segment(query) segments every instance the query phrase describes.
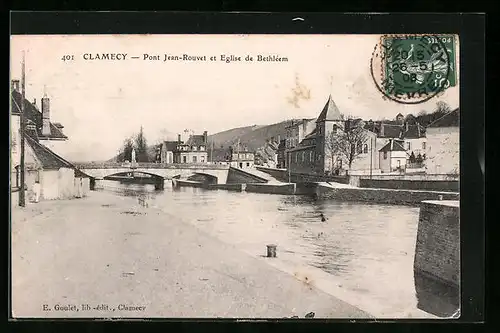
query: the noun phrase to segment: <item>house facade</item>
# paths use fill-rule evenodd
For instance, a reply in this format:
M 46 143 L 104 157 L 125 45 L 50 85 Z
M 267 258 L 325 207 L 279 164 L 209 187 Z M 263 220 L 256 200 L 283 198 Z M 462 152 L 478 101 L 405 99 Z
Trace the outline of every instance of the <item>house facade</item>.
M 460 114 L 458 108 L 438 119 L 429 125 L 426 130 L 427 134 L 426 161 L 426 173 L 431 174 L 459 174 L 460 170 L 460 137 L 459 133 L 460 125 Z
M 195 164 L 202 163 L 208 163 L 207 140 L 207 130 L 201 135 L 190 135 L 188 139 L 184 142 L 179 133 L 177 141 L 165 141 L 161 144 L 160 155 L 160 162 L 166 164 L 176 164 L 180 163 L 182 164 L 191 163 Z
M 242 168 L 242 169 L 254 167 L 255 153 L 251 151 L 246 147 L 240 147 L 238 148 L 230 147 L 230 157 L 229 166 L 236 168 Z
M 406 168 L 407 152 L 404 146 L 404 141 L 402 140 L 390 139 L 388 143 L 383 147 L 379 151 L 379 168 L 382 173 L 400 172 L 404 172 Z
M 289 125 L 285 127 L 286 135 L 286 149 L 291 149 L 298 146 L 303 139 L 316 127 L 316 118 L 310 119 L 303 119 L 298 121 L 292 120 Z

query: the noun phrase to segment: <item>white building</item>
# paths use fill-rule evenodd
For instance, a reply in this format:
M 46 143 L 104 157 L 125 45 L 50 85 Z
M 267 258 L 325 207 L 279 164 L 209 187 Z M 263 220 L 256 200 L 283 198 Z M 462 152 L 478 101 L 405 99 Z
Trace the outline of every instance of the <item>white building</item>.
M 407 152 L 404 146 L 402 141 L 390 139 L 388 143 L 383 147 L 379 151 L 379 166 L 380 170 L 384 173 L 399 172 L 404 172 L 406 166 L 407 156 Z
M 459 128 L 460 120 L 459 109 L 457 108 L 432 123 L 427 127 L 426 168 L 426 173 L 431 174 L 459 174 L 460 170 L 460 137 Z

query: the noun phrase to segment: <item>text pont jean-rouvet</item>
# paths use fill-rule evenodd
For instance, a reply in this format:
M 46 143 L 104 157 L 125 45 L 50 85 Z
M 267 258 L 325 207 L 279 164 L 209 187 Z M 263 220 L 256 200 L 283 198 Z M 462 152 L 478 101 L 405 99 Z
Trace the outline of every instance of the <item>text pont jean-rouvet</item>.
M 247 55 L 243 56 L 231 55 L 214 55 L 210 56 L 204 55 L 196 55 L 182 54 L 178 55 L 168 54 L 151 54 L 145 53 L 141 55 L 130 55 L 126 53 L 84 53 L 82 57 L 85 60 L 90 61 L 103 60 L 120 61 L 132 59 L 147 61 L 178 61 L 201 62 L 205 62 L 214 61 L 230 63 L 233 62 L 248 62 L 252 61 L 263 62 L 288 62 L 288 58 L 277 55 Z

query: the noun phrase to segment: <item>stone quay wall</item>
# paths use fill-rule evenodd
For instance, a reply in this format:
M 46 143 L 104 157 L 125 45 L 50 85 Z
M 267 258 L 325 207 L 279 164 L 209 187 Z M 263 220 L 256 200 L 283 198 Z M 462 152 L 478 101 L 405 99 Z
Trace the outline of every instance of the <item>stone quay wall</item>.
M 460 225 L 459 220 L 460 210 L 458 201 L 423 201 L 420 206 L 420 211 L 417 235 L 414 263 L 414 271 L 421 274 L 432 277 L 438 281 L 443 282 L 458 288 L 460 279 Z

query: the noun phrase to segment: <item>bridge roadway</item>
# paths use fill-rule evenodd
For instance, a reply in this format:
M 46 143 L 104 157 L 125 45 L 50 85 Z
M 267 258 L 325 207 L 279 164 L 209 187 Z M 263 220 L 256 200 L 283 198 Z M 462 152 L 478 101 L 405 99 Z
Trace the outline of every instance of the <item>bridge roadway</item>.
M 108 176 L 133 172 L 139 172 L 161 178 L 165 179 L 180 178 L 186 178 L 195 175 L 204 175 L 210 177 L 216 177 L 218 184 L 225 184 L 228 177 L 229 165 L 211 164 L 173 164 L 151 163 L 75 163 L 75 166 L 83 172 L 96 179 L 103 179 Z

